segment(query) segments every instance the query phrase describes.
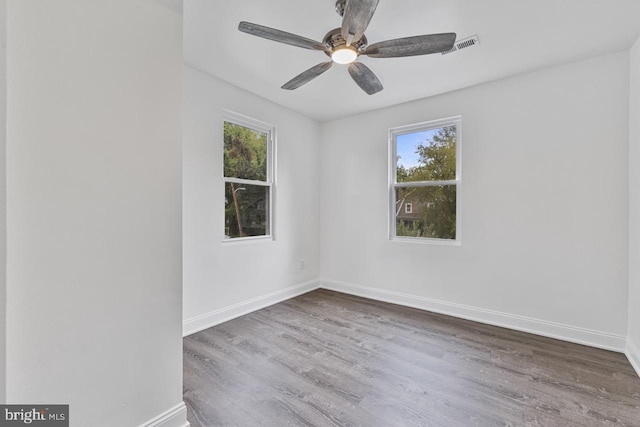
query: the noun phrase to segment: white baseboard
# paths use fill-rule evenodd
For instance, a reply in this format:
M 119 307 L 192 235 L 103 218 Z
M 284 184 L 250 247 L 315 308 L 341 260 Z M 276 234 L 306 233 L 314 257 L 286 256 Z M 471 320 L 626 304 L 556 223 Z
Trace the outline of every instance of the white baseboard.
M 320 287 L 326 289 L 424 310 L 511 329 L 590 346 L 624 353 L 629 347 L 625 336 L 618 335 L 582 328 L 506 313 L 448 302 L 407 294 L 375 288 L 330 280 L 320 280 Z M 636 350 L 635 356 L 640 355 Z
M 624 336 L 537 319 L 418 296 L 331 280 L 321 279 L 307 282 L 264 295 L 185 320 L 183 324 L 183 337 L 238 317 L 311 291 L 321 288 L 415 308 L 520 331 L 618 352 L 625 353 L 636 370 L 640 367 L 640 350 Z
M 630 363 L 633 367 L 638 375 L 640 377 L 640 349 L 630 340 L 632 339 L 627 339 L 626 351 L 626 355 Z
M 319 288 L 319 281 L 313 280 L 251 299 L 198 316 L 188 319 L 183 322 L 183 336 L 187 336 L 197 332 L 241 316 L 263 308 L 286 300 Z
M 179 404 L 139 426 L 142 427 L 190 427 L 190 424 L 187 420 L 187 408 L 183 401 L 179 403 Z

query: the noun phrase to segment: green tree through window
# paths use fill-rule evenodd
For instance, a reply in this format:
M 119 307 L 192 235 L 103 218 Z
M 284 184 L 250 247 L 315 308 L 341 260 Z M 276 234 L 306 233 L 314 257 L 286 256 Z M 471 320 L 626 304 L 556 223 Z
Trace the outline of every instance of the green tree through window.
M 224 176 L 252 180 L 266 181 L 267 177 L 267 133 L 258 131 L 229 122 L 224 122 Z

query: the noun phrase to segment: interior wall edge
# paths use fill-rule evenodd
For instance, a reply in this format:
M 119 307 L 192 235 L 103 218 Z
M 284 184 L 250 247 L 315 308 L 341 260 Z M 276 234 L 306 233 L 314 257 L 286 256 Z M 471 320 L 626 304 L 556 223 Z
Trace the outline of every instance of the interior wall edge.
M 0 320 L 0 402 L 5 402 L 6 398 L 6 325 L 7 302 L 6 261 L 7 254 L 6 250 L 7 244 L 6 197 L 6 159 L 7 137 L 7 78 L 6 74 L 7 38 L 7 0 L 0 0 L 0 207 Z
M 321 279 L 320 288 L 349 294 L 437 313 L 496 326 L 575 343 L 592 347 L 624 353 L 629 348 L 628 337 L 600 331 L 593 330 L 537 319 L 465 305 L 386 290 L 366 286 L 325 279 Z M 640 355 L 637 351 L 635 355 Z
M 140 427 L 190 427 L 190 424 L 187 420 L 187 408 L 184 402 L 181 402 L 168 410 L 150 420 L 139 426 Z
M 197 316 L 187 319 L 183 323 L 183 337 L 193 334 L 200 331 L 261 309 L 295 297 L 319 288 L 320 284 L 319 280 L 311 280 L 290 287 L 265 294 L 225 307 Z
M 628 337 L 627 342 L 625 355 L 626 355 L 630 363 L 635 370 L 639 377 L 640 375 L 640 348 Z
M 629 191 L 628 195 L 629 207 L 629 235 L 628 245 L 629 249 L 628 268 L 628 287 L 627 356 L 640 376 L 640 258 L 640 199 L 640 140 L 640 38 L 638 38 L 630 51 L 629 127 Z

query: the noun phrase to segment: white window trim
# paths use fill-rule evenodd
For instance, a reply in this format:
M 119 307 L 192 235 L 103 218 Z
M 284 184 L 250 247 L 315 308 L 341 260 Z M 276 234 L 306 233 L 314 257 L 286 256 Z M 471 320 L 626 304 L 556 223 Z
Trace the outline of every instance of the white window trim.
M 408 202 L 409 203 L 405 202 L 405 213 L 408 214 L 413 214 L 412 203 Z
M 255 243 L 276 240 L 275 233 L 275 220 L 276 182 L 276 130 L 275 126 L 235 112 L 224 109 L 222 117 L 222 123 L 229 122 L 259 131 L 267 134 L 267 172 L 266 181 L 259 181 L 228 177 L 224 177 L 224 167 L 222 170 L 222 177 L 223 195 L 225 183 L 234 183 L 270 187 L 269 196 L 268 229 L 268 234 L 264 236 L 256 236 L 238 237 L 221 240 L 224 245 Z M 224 142 L 221 147 L 222 153 L 222 157 L 224 160 Z M 221 140 L 224 141 L 224 125 L 222 131 Z M 222 228 L 224 231 L 224 214 Z
M 453 246 L 461 246 L 462 230 L 461 214 L 462 210 L 461 200 L 462 180 L 462 117 L 459 115 L 451 117 L 393 128 L 389 129 L 389 173 L 388 180 L 389 184 L 388 237 L 391 242 L 415 243 L 432 245 Z M 423 187 L 441 185 L 456 185 L 456 240 L 401 236 L 396 236 L 396 187 Z M 397 163 L 396 136 L 444 127 L 449 125 L 456 125 L 456 180 L 440 181 L 396 183 L 397 175 L 396 171 Z

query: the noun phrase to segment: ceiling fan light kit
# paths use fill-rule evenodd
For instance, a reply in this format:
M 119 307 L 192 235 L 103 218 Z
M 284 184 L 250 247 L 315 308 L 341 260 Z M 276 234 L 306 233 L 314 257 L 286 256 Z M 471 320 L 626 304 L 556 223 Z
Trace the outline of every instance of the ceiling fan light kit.
M 380 0 L 336 0 L 336 11 L 342 18 L 342 26 L 328 32 L 321 43 L 301 36 L 264 26 L 243 21 L 239 23 L 238 29 L 242 32 L 270 40 L 303 48 L 322 51 L 331 58 L 331 61 L 321 63 L 305 71 L 284 84 L 282 88 L 288 90 L 294 90 L 314 79 L 329 69 L 335 63 L 348 65 L 348 72 L 357 85 L 366 93 L 370 95 L 380 92 L 383 86 L 373 72 L 365 64 L 356 61 L 361 54 L 374 58 L 388 58 L 423 55 L 450 51 L 454 46 L 456 33 L 433 34 L 409 37 L 380 42 L 369 45 L 364 33 L 370 22 Z
M 358 52 L 353 47 L 349 46 L 339 48 L 335 49 L 331 52 L 331 57 L 332 61 L 338 64 L 349 64 L 355 61 L 358 56 Z

